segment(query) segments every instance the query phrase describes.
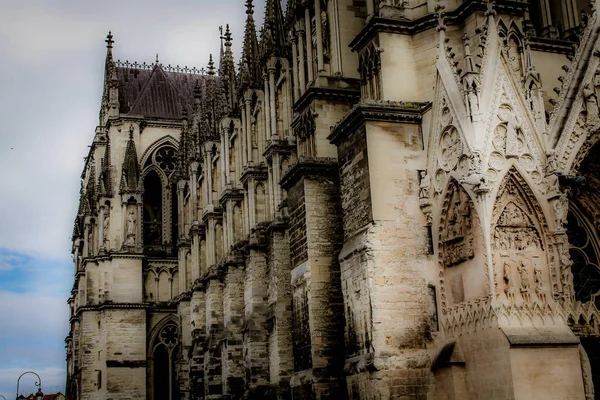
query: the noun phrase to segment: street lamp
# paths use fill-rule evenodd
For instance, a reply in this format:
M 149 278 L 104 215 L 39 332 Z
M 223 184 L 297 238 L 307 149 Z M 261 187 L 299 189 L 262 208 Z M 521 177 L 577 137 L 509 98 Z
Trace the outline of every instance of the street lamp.
M 39 381 L 40 382 L 35 382 L 34 385 L 38 387 L 38 390 L 35 396 L 37 400 L 43 400 L 43 396 L 44 396 L 43 392 L 41 390 L 42 381 L 40 376 L 36 373 L 32 371 L 27 371 L 20 375 L 17 381 L 17 388 L 16 399 L 18 400 L 19 394 L 19 389 L 20 381 L 21 377 L 27 374 L 32 374 L 36 375 Z

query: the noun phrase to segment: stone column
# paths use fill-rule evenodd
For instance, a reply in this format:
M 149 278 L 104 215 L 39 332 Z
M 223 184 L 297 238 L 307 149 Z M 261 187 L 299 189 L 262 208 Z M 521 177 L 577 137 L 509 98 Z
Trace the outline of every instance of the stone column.
M 277 122 L 276 111 L 277 111 L 276 104 L 276 90 L 275 86 L 276 84 L 274 74 L 275 71 L 274 68 L 269 68 L 268 74 L 269 72 L 270 89 L 269 98 L 270 96 L 271 110 L 271 131 L 273 139 L 278 140 L 277 126 Z
M 81 239 L 77 239 L 74 243 L 75 250 L 74 253 L 74 274 L 76 275 L 79 270 L 79 250 L 80 252 L 79 246 Z
M 321 20 L 321 0 L 314 0 L 315 18 L 316 34 L 317 56 L 317 71 L 323 71 L 324 69 L 323 42 Z M 368 4 L 369 0 L 367 0 Z
M 209 152 L 206 152 L 205 157 L 205 164 L 207 168 L 206 170 L 207 172 L 205 177 L 207 188 L 207 210 L 211 213 L 214 209 L 213 197 L 212 176 L 212 161 Z
M 255 182 L 253 177 L 248 180 L 248 195 L 249 201 L 248 205 L 249 209 L 249 228 L 251 229 L 255 226 L 256 222 L 256 212 L 255 201 L 256 197 Z
M 274 186 L 273 168 L 272 164 L 268 166 L 268 177 L 269 211 L 269 219 L 273 220 L 274 216 L 275 204 L 274 195 L 275 191 Z
M 247 149 L 248 145 L 247 140 L 247 130 L 248 124 L 247 126 L 246 120 L 250 117 L 246 115 L 246 108 L 240 106 L 242 126 L 240 141 L 240 145 L 242 156 L 242 164 L 243 166 L 247 165 L 249 161 L 248 158 L 248 153 Z M 239 173 L 241 174 L 241 170 Z
M 251 99 L 247 98 L 245 101 L 246 119 L 246 132 L 247 152 L 247 156 L 248 164 L 252 164 L 254 160 L 252 156 L 253 147 L 252 140 L 252 135 L 251 112 L 252 114 L 251 105 Z
M 312 46 L 312 35 L 311 28 L 310 11 L 307 4 L 305 4 L 305 8 L 304 10 L 305 14 L 304 21 L 305 25 L 306 45 L 307 66 L 308 78 L 308 84 L 313 83 L 314 81 L 313 63 Z
M 264 112 L 265 130 L 267 138 L 271 138 L 271 125 L 270 121 L 271 115 L 271 104 L 270 97 L 269 78 L 269 74 L 263 74 L 264 86 L 265 99 Z
M 191 216 L 190 221 L 192 222 L 198 220 L 198 214 L 197 193 L 198 189 L 197 184 L 198 177 L 197 176 L 198 162 L 195 161 L 190 164 L 190 200 Z
M 274 210 L 276 210 L 279 205 L 281 201 L 281 188 L 279 184 L 281 179 L 280 172 L 281 168 L 280 166 L 281 161 L 281 157 L 279 153 L 274 153 L 273 155 L 272 164 L 273 172 L 273 176 L 274 186 L 273 184 L 274 193 L 273 195 L 275 204 L 274 205 Z
M 298 46 L 299 60 L 299 85 L 300 89 L 298 99 L 306 90 L 306 81 L 305 72 L 306 68 L 305 61 L 304 39 L 304 29 L 297 29 Z
M 222 132 L 221 135 L 220 152 L 219 156 L 221 168 L 220 175 L 221 188 L 221 192 L 225 189 L 227 182 L 226 165 L 227 167 L 226 160 L 225 153 L 226 155 L 226 149 L 225 132 Z
M 293 86 L 293 104 L 297 101 L 299 97 L 299 78 L 298 55 L 298 44 L 297 46 L 298 41 L 297 37 L 292 34 L 291 33 L 292 51 L 292 64 Z
M 178 228 L 178 235 L 180 238 L 185 235 L 184 228 L 185 224 L 184 217 L 184 190 L 186 183 L 184 180 L 179 180 L 177 186 L 177 206 Z
M 86 220 L 84 224 L 84 240 L 83 253 L 83 257 L 89 257 L 90 255 L 90 247 L 91 243 L 89 243 L 89 233 L 91 225 L 90 224 L 87 217 L 86 216 Z
M 99 225 L 98 223 L 99 228 L 98 243 L 98 248 L 99 252 L 103 252 L 104 250 L 104 222 L 105 206 L 100 206 L 99 219 Z
M 199 229 L 200 231 L 199 225 L 196 221 L 192 225 L 191 253 L 192 260 L 192 264 L 191 279 L 193 284 L 196 280 L 200 278 L 200 258 L 199 245 L 200 247 L 199 238 Z
M 226 185 L 230 185 L 231 183 L 230 168 L 230 156 L 229 152 L 230 144 L 229 132 L 229 128 L 226 128 L 223 133 L 224 139 L 223 138 L 224 144 L 224 154 L 223 154 L 225 161 L 225 179 Z
M 186 292 L 186 280 L 187 272 L 186 257 L 186 253 L 187 249 L 183 247 L 178 247 L 178 265 L 179 285 L 179 289 L 180 293 Z

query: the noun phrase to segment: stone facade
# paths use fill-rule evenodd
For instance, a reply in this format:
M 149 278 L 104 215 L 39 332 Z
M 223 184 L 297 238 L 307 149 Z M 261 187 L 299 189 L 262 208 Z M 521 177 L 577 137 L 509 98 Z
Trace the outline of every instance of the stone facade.
M 600 19 L 596 4 L 573 0 L 490 1 L 288 0 L 285 13 L 278 0 L 267 0 L 261 36 L 257 37 L 252 0 L 247 1 L 241 61 L 235 68 L 230 28 L 223 29 L 217 69 L 211 56 L 206 70 L 113 61 L 113 36 L 108 36 L 104 86 L 99 125 L 83 170 L 80 204 L 73 235 L 74 280 L 67 351 L 68 399 L 558 399 L 593 399 L 600 384 L 600 115 Z

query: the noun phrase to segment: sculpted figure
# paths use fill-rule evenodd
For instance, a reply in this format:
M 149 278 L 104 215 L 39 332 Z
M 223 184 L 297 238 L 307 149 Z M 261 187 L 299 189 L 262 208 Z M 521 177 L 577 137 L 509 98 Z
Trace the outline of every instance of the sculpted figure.
M 521 283 L 520 287 L 520 291 L 524 301 L 530 301 L 530 293 L 529 295 L 530 285 L 529 278 L 527 269 L 522 260 L 517 266 L 517 270 L 520 276 Z
M 598 100 L 596 93 L 592 89 L 588 83 L 583 89 L 583 95 L 585 103 L 587 114 L 587 121 L 598 118 L 599 115 Z
M 505 283 L 505 287 L 504 291 L 506 295 L 508 300 L 513 304 L 514 304 L 515 296 L 515 289 L 510 276 L 510 266 L 509 264 L 505 262 L 503 268 L 503 278 Z
M 561 274 L 561 279 L 563 287 L 563 292 L 564 300 L 568 302 L 572 302 L 574 297 L 574 293 L 573 276 L 570 267 L 571 262 L 568 267 L 563 267 Z
M 419 171 L 420 184 L 419 187 L 419 197 L 421 200 L 425 199 L 429 199 L 430 195 L 430 179 L 426 171 Z
M 325 10 L 321 10 L 321 16 L 320 14 L 321 19 L 322 31 L 323 42 L 322 40 L 323 48 L 323 53 L 326 58 L 330 57 L 329 56 L 329 25 L 328 20 L 327 13 Z
M 131 246 L 135 245 L 135 236 L 136 218 L 135 214 L 133 210 L 130 210 L 127 217 L 127 245 Z
M 535 290 L 535 292 L 540 302 L 546 302 L 546 296 L 544 288 L 543 289 L 542 273 L 541 269 L 536 267 L 534 270 Z
M 555 215 L 555 219 L 558 230 L 562 230 L 566 227 L 568 211 L 568 199 L 566 194 L 562 193 L 553 203 L 553 207 Z

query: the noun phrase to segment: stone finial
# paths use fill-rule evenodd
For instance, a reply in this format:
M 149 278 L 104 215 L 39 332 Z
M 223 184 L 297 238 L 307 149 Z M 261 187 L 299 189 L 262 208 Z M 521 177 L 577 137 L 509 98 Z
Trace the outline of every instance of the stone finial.
M 106 47 L 109 49 L 112 49 L 114 41 L 113 39 L 113 35 L 112 35 L 111 31 L 109 31 L 106 38 L 105 43 L 106 41 L 107 45 Z

